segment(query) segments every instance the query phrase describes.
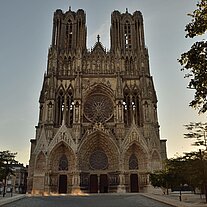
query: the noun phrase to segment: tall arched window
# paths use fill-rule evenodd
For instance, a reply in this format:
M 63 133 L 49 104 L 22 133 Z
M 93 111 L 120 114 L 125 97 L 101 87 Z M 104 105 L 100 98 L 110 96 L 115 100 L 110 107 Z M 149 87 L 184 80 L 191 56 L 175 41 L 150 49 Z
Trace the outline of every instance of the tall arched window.
M 64 94 L 62 90 L 60 90 L 57 95 L 56 102 L 56 114 L 55 112 L 56 118 L 56 123 L 57 125 L 61 125 L 63 120 L 64 106 Z
M 59 169 L 57 170 L 62 171 L 67 171 L 68 169 L 68 160 L 65 154 L 64 154 L 60 157 L 59 164 Z
M 135 122 L 135 125 L 136 123 L 139 127 L 140 123 L 140 108 L 139 99 L 138 92 L 135 90 L 134 89 L 132 96 L 132 100 L 133 114 Z
M 125 22 L 124 28 L 124 32 L 125 44 L 125 48 L 127 49 L 131 49 L 131 26 L 128 20 Z
M 72 21 L 69 19 L 66 25 L 66 37 L 69 50 L 70 49 L 72 48 L 72 40 L 73 32 Z
M 124 122 L 126 126 L 130 126 L 131 122 L 131 116 L 132 110 L 130 96 L 130 92 L 128 88 L 125 88 L 124 93 L 124 99 L 123 103 L 124 107 Z
M 129 159 L 129 170 L 137 170 L 138 168 L 138 160 L 135 154 L 132 154 Z
M 72 127 L 73 121 L 74 104 L 73 93 L 73 92 L 72 88 L 70 88 L 67 93 L 66 102 L 66 124 L 68 127 Z

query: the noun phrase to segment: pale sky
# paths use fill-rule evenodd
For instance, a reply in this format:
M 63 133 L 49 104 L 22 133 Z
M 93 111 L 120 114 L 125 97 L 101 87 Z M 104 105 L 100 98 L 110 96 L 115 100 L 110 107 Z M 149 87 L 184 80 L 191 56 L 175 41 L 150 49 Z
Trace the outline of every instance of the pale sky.
M 144 18 L 145 38 L 145 42 L 149 52 L 150 62 L 150 68 L 158 98 L 158 115 L 160 127 L 160 137 L 167 139 L 167 148 L 168 158 L 172 157 L 176 154 L 181 154 L 192 149 L 189 141 L 183 138 L 183 134 L 186 132 L 183 125 L 193 121 L 199 121 L 206 122 L 206 115 L 199 116 L 196 111 L 188 106 L 189 103 L 193 96 L 193 92 L 187 89 L 188 80 L 183 79 L 184 73 L 180 71 L 181 67 L 177 60 L 181 54 L 189 49 L 194 40 L 189 40 L 185 38 L 185 25 L 191 20 L 186 14 L 192 12 L 196 7 L 196 0 L 91 0 L 0 0 L 0 107 L 0 151 L 7 150 L 18 153 L 17 160 L 23 163 L 28 164 L 30 150 L 30 139 L 35 137 L 35 127 L 38 123 L 39 105 L 38 101 L 40 92 L 42 85 L 44 72 L 46 71 L 48 49 L 51 43 L 53 15 L 56 9 L 68 10 L 70 5 L 75 12 L 81 8 L 85 10 L 87 21 L 87 47 L 91 48 L 96 41 L 96 36 L 100 34 L 102 43 L 106 48 L 110 49 L 109 31 L 110 31 L 111 14 L 115 9 L 125 13 L 127 7 L 130 14 L 137 10 L 142 12 Z

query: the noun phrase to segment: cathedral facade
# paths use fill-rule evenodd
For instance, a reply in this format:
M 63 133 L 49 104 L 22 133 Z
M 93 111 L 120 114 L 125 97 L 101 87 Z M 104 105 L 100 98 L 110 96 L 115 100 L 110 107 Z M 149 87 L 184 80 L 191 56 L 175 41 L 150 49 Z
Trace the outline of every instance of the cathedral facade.
M 48 63 L 39 100 L 39 120 L 36 129 L 36 138 L 31 140 L 31 151 L 29 164 L 28 187 L 28 193 L 38 194 L 49 193 L 78 193 L 137 192 L 146 192 L 150 186 L 149 179 L 149 172 L 161 169 L 163 160 L 166 159 L 166 153 L 165 140 L 160 140 L 157 113 L 157 98 L 149 68 L 148 50 L 145 46 L 143 20 L 141 12 L 136 11 L 131 15 L 127 10 L 124 14 L 117 11 L 112 12 L 111 16 L 110 39 L 111 43 L 110 50 L 106 50 L 100 40 L 100 35 L 97 36 L 97 41 L 89 51 L 86 46 L 87 31 L 86 26 L 86 13 L 81 9 L 75 11 L 69 10 L 65 12 L 59 9 L 54 14 L 53 22 L 52 43 L 48 53 Z

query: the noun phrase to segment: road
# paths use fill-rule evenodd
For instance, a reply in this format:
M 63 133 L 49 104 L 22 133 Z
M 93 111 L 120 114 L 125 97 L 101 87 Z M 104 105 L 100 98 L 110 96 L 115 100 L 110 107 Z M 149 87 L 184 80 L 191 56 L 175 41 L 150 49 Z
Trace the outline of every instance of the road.
M 31 197 L 27 197 L 23 199 L 9 204 L 3 206 L 5 207 L 58 207 L 112 207 L 170 207 L 170 205 L 164 204 L 154 200 L 145 197 L 139 194 L 98 194 L 96 195 L 72 196 L 73 195 L 59 196 L 46 196 L 42 197 L 38 196 Z

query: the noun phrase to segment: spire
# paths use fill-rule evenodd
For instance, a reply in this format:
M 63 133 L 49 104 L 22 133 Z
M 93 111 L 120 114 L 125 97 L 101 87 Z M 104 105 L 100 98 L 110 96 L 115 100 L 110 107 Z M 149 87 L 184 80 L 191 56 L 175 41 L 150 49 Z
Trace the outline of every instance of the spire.
M 126 13 L 128 13 L 128 8 L 126 8 Z

